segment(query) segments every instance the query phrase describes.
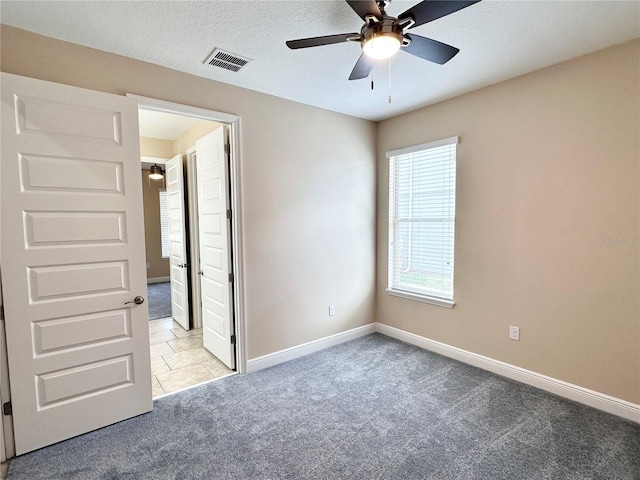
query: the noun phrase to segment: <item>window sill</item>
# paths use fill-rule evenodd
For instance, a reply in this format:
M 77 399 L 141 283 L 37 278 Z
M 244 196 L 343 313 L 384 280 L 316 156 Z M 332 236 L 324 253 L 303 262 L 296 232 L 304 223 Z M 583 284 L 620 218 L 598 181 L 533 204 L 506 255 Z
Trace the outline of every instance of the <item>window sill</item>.
M 398 297 L 430 304 L 447 308 L 452 308 L 456 304 L 452 301 L 439 298 L 398 291 L 396 290 L 387 289 L 387 294 Z

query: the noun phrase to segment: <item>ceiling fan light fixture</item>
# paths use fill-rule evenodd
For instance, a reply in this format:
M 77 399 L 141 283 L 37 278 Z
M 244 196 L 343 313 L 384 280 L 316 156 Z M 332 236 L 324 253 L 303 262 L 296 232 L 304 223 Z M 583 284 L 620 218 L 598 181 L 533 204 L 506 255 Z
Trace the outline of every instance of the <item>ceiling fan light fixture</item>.
M 374 33 L 371 37 L 367 39 L 363 45 L 363 50 L 366 55 L 374 59 L 386 59 L 391 57 L 397 53 L 401 46 L 402 42 L 402 35 L 394 32 L 384 32 L 382 33 Z
M 149 176 L 150 179 L 157 180 L 161 179 L 164 177 L 162 169 L 159 165 L 155 164 L 154 165 L 150 167 Z

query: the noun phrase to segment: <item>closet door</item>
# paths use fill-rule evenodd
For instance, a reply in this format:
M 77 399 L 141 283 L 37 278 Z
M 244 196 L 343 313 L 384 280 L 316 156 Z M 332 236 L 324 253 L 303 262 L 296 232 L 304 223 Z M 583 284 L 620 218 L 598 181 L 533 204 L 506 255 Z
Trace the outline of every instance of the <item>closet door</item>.
M 170 250 L 170 270 L 171 292 L 172 316 L 185 330 L 189 330 L 189 301 L 188 268 L 185 215 L 184 176 L 182 158 L 181 154 L 166 162 L 166 187 L 168 203 Z
M 0 254 L 16 453 L 21 454 L 152 410 L 146 290 L 145 260 L 137 108 L 137 102 L 133 99 L 2 73 L 2 106 L 1 249 Z
M 229 173 L 227 157 L 225 153 L 226 133 L 225 127 L 221 127 L 196 142 L 200 266 L 203 331 L 203 343 L 206 348 L 231 369 L 235 368 L 235 345 L 232 339 L 233 334 L 232 285 L 230 254 L 231 250 L 230 221 L 227 214 L 229 207 Z

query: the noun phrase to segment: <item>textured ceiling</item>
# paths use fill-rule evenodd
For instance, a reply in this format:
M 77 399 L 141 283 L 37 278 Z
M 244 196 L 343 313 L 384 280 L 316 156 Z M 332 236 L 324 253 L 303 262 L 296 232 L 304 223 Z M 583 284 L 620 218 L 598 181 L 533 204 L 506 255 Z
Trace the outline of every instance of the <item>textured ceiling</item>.
M 459 47 L 461 52 L 443 67 L 401 52 L 393 59 L 391 77 L 392 103 L 388 103 L 388 65 L 385 61 L 374 68 L 375 89 L 371 91 L 369 80 L 347 81 L 360 52 L 358 43 L 346 43 L 292 51 L 284 45 L 288 39 L 359 31 L 362 21 L 343 0 L 315 1 L 302 0 L 274 1 L 74 1 L 26 1 L 0 2 L 0 21 L 7 24 L 56 38 L 168 67 L 177 70 L 370 120 L 379 120 L 495 83 L 640 36 L 640 1 L 503 1 L 485 0 L 453 14 L 416 28 L 412 32 Z M 255 60 L 238 74 L 202 64 L 215 47 Z M 394 0 L 386 10 L 395 16 L 419 2 Z

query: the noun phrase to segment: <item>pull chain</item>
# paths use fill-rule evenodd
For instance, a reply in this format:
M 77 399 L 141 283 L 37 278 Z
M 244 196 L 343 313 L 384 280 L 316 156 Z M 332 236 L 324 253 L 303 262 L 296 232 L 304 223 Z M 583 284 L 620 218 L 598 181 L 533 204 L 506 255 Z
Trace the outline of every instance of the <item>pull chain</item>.
M 388 103 L 391 104 L 392 99 L 391 90 L 392 92 L 391 77 L 392 79 L 391 70 L 391 56 L 388 60 L 388 72 L 389 76 L 388 81 Z

